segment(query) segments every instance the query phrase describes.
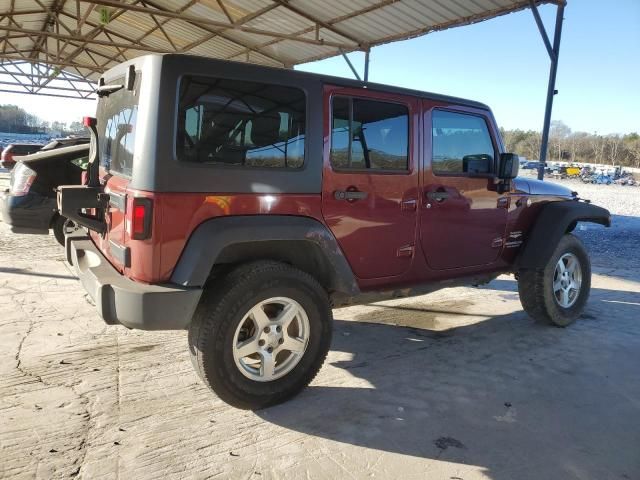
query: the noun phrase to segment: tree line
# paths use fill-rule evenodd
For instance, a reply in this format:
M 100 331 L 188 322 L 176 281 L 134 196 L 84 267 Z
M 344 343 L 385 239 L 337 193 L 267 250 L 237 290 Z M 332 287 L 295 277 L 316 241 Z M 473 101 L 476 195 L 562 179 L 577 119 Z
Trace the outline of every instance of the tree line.
M 590 163 L 640 168 L 640 137 L 639 133 L 600 135 L 596 133 L 574 132 L 562 121 L 553 121 L 551 125 L 547 153 L 547 161 Z M 539 160 L 541 144 L 541 133 L 533 130 L 508 130 L 500 128 L 506 150 L 532 160 Z
M 24 133 L 29 134 L 59 132 L 62 133 L 78 133 L 84 130 L 82 123 L 78 121 L 68 124 L 58 121 L 50 122 L 44 121 L 38 117 L 27 112 L 23 109 L 15 105 L 0 105 L 0 132 L 11 133 Z

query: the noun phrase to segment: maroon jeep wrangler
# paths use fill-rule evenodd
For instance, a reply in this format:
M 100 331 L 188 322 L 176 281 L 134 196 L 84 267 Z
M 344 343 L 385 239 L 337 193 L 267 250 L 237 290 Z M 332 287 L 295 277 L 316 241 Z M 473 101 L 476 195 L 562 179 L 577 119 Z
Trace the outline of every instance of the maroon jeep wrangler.
M 591 274 L 588 256 L 580 241 L 570 233 L 580 220 L 610 225 L 610 212 L 578 199 L 576 193 L 554 184 L 517 178 L 518 157 L 505 152 L 491 109 L 481 103 L 435 94 L 287 70 L 177 55 L 140 57 L 107 71 L 99 81 L 97 118 L 85 119 L 93 134 L 87 184 L 59 188 L 58 202 L 61 213 L 86 228 L 66 239 L 67 257 L 106 323 L 146 330 L 187 329 L 192 362 L 203 381 L 223 400 L 236 407 L 254 409 L 279 403 L 296 394 L 315 377 L 330 349 L 333 307 L 380 299 L 421 294 L 444 287 L 487 282 L 504 272 L 516 274 L 522 306 L 534 319 L 563 327 L 581 315 L 589 294 Z

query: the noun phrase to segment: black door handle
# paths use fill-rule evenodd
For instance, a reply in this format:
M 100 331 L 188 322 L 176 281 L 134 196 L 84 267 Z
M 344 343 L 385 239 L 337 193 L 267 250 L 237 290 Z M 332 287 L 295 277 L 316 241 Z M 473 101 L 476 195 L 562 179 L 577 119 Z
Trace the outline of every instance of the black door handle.
M 368 195 L 367 192 L 357 191 L 348 191 L 338 190 L 334 192 L 334 199 L 339 200 L 355 201 L 357 200 L 366 199 Z
M 434 200 L 439 202 L 443 201 L 448 198 L 449 198 L 449 193 L 445 191 L 435 191 L 431 192 L 427 192 L 427 198 L 431 200 Z

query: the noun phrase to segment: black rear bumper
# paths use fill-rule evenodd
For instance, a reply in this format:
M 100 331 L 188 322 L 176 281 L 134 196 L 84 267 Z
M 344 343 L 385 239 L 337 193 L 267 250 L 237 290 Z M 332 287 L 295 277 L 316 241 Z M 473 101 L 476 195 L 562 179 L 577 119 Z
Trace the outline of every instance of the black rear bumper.
M 95 303 L 99 314 L 107 324 L 121 324 L 129 328 L 145 330 L 173 330 L 184 329 L 189 325 L 202 293 L 201 288 L 187 288 L 174 285 L 149 285 L 134 281 L 119 273 L 100 252 L 88 236 L 73 236 L 66 239 L 66 248 L 67 260 L 73 267 L 80 281 Z

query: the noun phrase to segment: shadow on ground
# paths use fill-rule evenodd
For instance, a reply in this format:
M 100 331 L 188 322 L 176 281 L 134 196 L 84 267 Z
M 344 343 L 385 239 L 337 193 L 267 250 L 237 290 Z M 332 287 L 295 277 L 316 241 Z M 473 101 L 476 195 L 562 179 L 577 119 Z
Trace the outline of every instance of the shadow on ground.
M 490 301 L 466 309 L 408 305 L 378 307 L 355 321 L 336 320 L 332 350 L 338 358 L 328 368 L 343 369 L 359 380 L 359 387 L 335 385 L 325 376 L 326 385 L 313 385 L 291 402 L 257 413 L 266 421 L 310 435 L 386 452 L 480 466 L 491 479 L 536 478 L 640 478 L 640 378 L 636 372 L 640 361 L 640 307 L 636 292 L 594 289 L 585 317 L 565 330 L 533 323 L 522 311 L 493 316 Z M 496 304 L 517 298 L 514 281 L 498 280 L 488 286 L 487 298 Z M 433 329 L 442 315 L 466 321 L 471 316 L 487 318 L 482 322 L 440 330 Z M 422 328 L 408 328 L 389 325 L 400 319 Z
M 75 280 L 78 278 L 70 275 L 63 275 L 50 273 L 46 273 L 36 272 L 29 269 L 19 268 L 14 268 L 0 267 L 0 273 L 5 273 L 17 275 L 23 275 L 40 277 L 51 278 L 64 279 Z

